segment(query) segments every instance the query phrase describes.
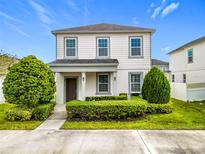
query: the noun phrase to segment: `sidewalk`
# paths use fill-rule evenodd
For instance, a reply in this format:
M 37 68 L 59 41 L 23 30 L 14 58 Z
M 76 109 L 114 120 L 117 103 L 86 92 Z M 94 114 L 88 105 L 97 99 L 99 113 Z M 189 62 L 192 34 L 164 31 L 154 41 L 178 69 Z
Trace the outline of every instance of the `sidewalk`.
M 66 120 L 66 112 L 65 105 L 63 104 L 57 104 L 55 107 L 53 114 L 45 121 L 38 127 L 34 130 L 59 130 L 62 125 L 63 125 Z

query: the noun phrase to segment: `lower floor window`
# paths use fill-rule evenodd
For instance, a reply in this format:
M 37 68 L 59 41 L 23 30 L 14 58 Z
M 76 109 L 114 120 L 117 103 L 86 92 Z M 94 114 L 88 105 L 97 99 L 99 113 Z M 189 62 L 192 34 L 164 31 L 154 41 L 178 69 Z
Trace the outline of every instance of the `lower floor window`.
M 141 75 L 143 74 L 139 73 L 130 73 L 130 92 L 132 93 L 136 93 L 141 91 Z
M 109 74 L 98 74 L 98 92 L 101 93 L 109 92 Z

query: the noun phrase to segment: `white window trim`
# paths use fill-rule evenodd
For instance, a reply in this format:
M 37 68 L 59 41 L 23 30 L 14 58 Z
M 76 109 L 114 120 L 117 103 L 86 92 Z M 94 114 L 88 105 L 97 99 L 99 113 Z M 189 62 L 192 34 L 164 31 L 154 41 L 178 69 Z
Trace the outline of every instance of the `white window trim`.
M 78 54 L 77 47 L 77 43 L 78 45 L 77 38 L 78 37 L 66 37 L 64 40 L 64 52 L 65 58 L 75 58 L 73 59 L 77 58 L 77 52 Z M 74 39 L 75 41 L 75 48 L 74 46 L 75 50 L 75 56 L 67 56 L 67 52 L 66 49 L 67 49 L 66 45 L 66 41 L 70 39 Z
M 138 58 L 139 57 L 143 57 L 143 38 L 140 36 L 130 36 L 129 39 L 129 57 Z M 139 49 L 140 47 L 140 52 L 141 50 L 140 55 L 137 55 L 133 56 L 131 50 L 132 52 L 131 40 L 134 39 L 140 39 L 140 44 L 141 42 Z
M 108 73 L 98 73 L 97 76 L 97 93 L 100 94 L 106 94 L 110 93 L 110 74 Z M 100 85 L 99 80 L 99 76 L 101 75 L 108 75 L 108 91 L 104 92 L 106 91 L 101 92 L 103 91 L 99 91 L 99 83 Z
M 132 94 L 141 93 L 142 84 L 143 80 L 143 72 L 129 72 L 129 93 Z M 140 82 L 131 82 L 131 75 L 133 75 L 134 74 L 139 74 L 140 76 Z M 136 84 L 140 84 L 140 91 L 132 91 L 131 85 L 134 83 Z
M 193 48 L 191 48 L 187 50 L 187 58 L 188 64 L 192 64 L 194 60 L 193 59 Z M 189 51 L 192 51 L 192 62 L 189 62 Z
M 96 44 L 97 42 L 97 58 L 108 58 L 110 55 L 110 41 L 109 37 L 97 37 L 96 41 L 97 40 Z M 99 39 L 107 39 L 108 45 L 107 47 L 100 47 L 98 46 L 99 42 L 98 44 L 99 40 L 98 42 Z M 108 49 L 107 52 L 107 56 L 99 56 L 99 48 L 107 48 Z

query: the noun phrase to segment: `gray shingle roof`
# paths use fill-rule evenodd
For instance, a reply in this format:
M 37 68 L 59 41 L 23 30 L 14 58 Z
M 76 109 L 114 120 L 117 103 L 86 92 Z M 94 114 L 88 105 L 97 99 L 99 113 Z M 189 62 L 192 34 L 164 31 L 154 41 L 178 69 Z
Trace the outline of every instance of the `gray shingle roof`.
M 117 59 L 59 59 L 55 61 L 54 61 L 48 64 L 50 65 L 54 65 L 58 64 L 56 65 L 63 64 L 117 64 L 119 63 Z
M 114 24 L 100 23 L 102 24 L 97 24 L 84 26 L 68 28 L 55 30 L 52 31 L 53 34 L 64 33 L 87 33 L 104 32 L 149 32 L 154 33 L 155 31 L 154 29 L 148 28 L 144 28 L 132 26 L 120 25 Z
M 169 63 L 161 60 L 156 59 L 152 59 L 152 63 L 151 61 L 152 65 L 169 65 Z
M 192 41 L 187 43 L 172 51 L 167 54 L 171 54 L 177 51 L 186 47 L 194 44 L 197 43 L 204 41 L 205 41 L 205 36 L 201 37 Z

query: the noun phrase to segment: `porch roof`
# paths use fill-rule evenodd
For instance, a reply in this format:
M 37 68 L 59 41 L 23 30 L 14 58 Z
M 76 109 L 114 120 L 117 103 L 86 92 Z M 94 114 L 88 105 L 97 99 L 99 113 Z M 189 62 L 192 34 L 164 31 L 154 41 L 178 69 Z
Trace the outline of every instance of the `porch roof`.
M 58 59 L 54 61 L 50 63 L 49 62 L 49 66 L 101 66 L 99 65 L 106 66 L 104 65 L 109 66 L 117 66 L 119 63 L 117 59 Z
M 50 63 L 49 64 L 50 67 L 53 72 L 112 72 L 117 71 L 117 67 L 119 63 L 117 59 L 59 59 Z

